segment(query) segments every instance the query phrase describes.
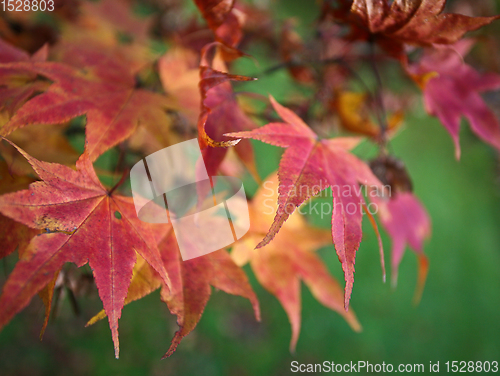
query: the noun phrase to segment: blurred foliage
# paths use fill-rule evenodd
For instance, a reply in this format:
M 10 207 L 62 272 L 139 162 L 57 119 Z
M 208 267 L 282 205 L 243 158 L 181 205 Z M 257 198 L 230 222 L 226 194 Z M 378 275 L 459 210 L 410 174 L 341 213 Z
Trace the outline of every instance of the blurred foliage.
M 293 360 L 303 363 L 320 363 L 326 360 L 341 363 L 362 360 L 374 363 L 422 363 L 427 367 L 430 362 L 460 360 L 488 361 L 500 360 L 500 277 L 500 176 L 499 157 L 493 149 L 480 142 L 464 127 L 461 135 L 462 159 L 455 161 L 452 142 L 443 127 L 425 113 L 419 100 L 411 113 L 406 115 L 404 127 L 391 143 L 391 152 L 406 163 L 414 184 L 415 191 L 431 215 L 433 235 L 424 248 L 430 260 L 429 275 L 421 302 L 416 307 L 411 304 L 416 280 L 416 257 L 408 251 L 400 266 L 398 287 L 393 291 L 389 283 L 382 283 L 376 237 L 368 222 L 364 221 L 364 238 L 357 256 L 355 282 L 351 305 L 363 326 L 361 334 L 354 333 L 340 316 L 321 305 L 303 288 L 302 328 L 296 353 L 289 354 L 290 327 L 286 315 L 277 300 L 256 283 L 249 268 L 245 268 L 261 303 L 262 323 L 255 323 L 250 305 L 244 299 L 221 293 L 213 295 L 196 330 L 185 339 L 171 358 L 160 361 L 176 329 L 175 319 L 160 300 L 158 292 L 125 307 L 120 322 L 121 358 L 115 361 L 111 338 L 106 320 L 84 329 L 85 322 L 101 309 L 96 292 L 78 300 L 82 313 L 75 317 L 68 299 L 62 299 L 57 318 L 50 323 L 42 343 L 38 338 L 43 318 L 43 303 L 37 298 L 0 333 L 0 375 L 7 375 L 157 375 L 288 375 Z M 308 91 L 293 83 L 285 69 L 260 77 L 258 81 L 235 88 L 276 96 L 276 100 L 284 100 Z M 318 9 L 299 0 L 286 0 L 273 5 L 279 21 L 291 16 L 300 17 L 299 32 L 309 33 Z M 281 149 L 255 142 L 258 170 L 264 178 L 277 168 Z M 241 75 L 261 72 L 276 63 L 265 58 L 268 51 L 250 50 L 260 66 L 250 59 L 238 60 L 232 68 Z M 343 281 L 342 269 L 332 246 L 319 251 L 337 280 Z M 15 255 L 3 260 L 0 280 L 2 284 L 15 261 Z M 390 86 L 397 88 L 409 83 L 391 74 Z M 365 142 L 356 153 L 367 158 L 373 148 Z M 329 227 L 329 219 L 312 218 L 314 224 Z M 248 178 L 245 185 L 250 194 L 255 191 L 256 184 Z M 116 157 L 107 155 L 100 163 L 112 165 Z M 387 255 L 390 249 L 390 240 L 382 235 Z

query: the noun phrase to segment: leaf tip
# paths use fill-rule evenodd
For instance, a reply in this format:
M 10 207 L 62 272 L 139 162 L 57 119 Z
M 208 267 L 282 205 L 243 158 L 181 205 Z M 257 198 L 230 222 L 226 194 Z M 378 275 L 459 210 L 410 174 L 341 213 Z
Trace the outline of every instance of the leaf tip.
M 347 312 L 349 311 L 349 307 L 351 295 L 352 293 L 353 283 L 351 282 L 345 281 L 347 282 L 345 287 L 344 294 L 344 306 L 345 312 Z
M 292 337 L 290 343 L 289 350 L 292 355 L 295 355 L 296 351 L 296 347 L 298 340 L 300 328 L 293 328 L 292 326 Z
M 268 95 L 272 106 L 276 109 L 277 105 L 279 107 L 280 105 L 271 94 Z
M 351 328 L 354 332 L 359 333 L 363 331 L 363 329 L 356 316 L 354 312 L 354 311 L 351 310 L 348 314 L 343 315 L 346 321 Z
M 398 279 L 398 273 L 396 269 L 394 272 L 393 270 L 391 281 L 391 287 L 394 291 L 397 287 Z
M 111 326 L 112 335 L 112 339 L 114 346 L 115 358 L 118 359 L 119 359 L 119 345 L 118 328 L 118 324 L 116 323 L 115 325 Z M 109 319 L 109 314 L 108 317 Z
M 267 235 L 263 240 L 256 245 L 254 249 L 259 249 L 267 245 L 270 241 L 270 239 L 267 239 Z
M 414 296 L 413 301 L 413 305 L 416 306 L 420 303 L 422 297 L 425 284 L 429 266 L 429 262 L 427 257 L 423 254 L 420 254 L 418 258 L 419 265 L 418 270 L 418 276 L 417 285 Z
M 225 148 L 232 147 L 238 144 L 241 140 L 241 139 L 232 140 L 228 141 L 216 141 L 212 139 L 205 133 L 204 137 L 203 137 L 206 142 L 208 146 L 215 148 Z
M 356 319 L 355 324 L 351 324 L 352 329 L 357 333 L 361 333 L 363 330 L 363 329 L 360 323 L 359 323 Z
M 114 345 L 115 357 L 115 359 L 119 359 L 119 346 L 118 339 L 116 339 L 116 341 Z
M 101 310 L 101 311 L 89 320 L 85 325 L 85 327 L 88 327 L 94 324 L 102 319 L 106 317 L 106 314 L 104 310 Z
M 254 293 L 253 298 L 254 299 L 251 299 L 250 298 L 253 309 L 255 318 L 257 322 L 261 322 L 261 314 L 259 301 L 258 301 L 256 296 Z

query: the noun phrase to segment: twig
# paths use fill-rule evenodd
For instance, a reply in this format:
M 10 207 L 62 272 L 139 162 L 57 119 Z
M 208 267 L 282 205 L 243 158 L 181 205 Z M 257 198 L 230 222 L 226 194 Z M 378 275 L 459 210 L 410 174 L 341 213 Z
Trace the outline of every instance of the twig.
M 372 68 L 376 81 L 375 96 L 374 94 L 376 109 L 376 114 L 380 129 L 380 140 L 381 153 L 385 153 L 387 141 L 386 133 L 388 128 L 386 118 L 386 113 L 382 97 L 382 79 L 375 60 L 375 44 L 371 39 L 369 43 L 370 47 L 370 61 Z

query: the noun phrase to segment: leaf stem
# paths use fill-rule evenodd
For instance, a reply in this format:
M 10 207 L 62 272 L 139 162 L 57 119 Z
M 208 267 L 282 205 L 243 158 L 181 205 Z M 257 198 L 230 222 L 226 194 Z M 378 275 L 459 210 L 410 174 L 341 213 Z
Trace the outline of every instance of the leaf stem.
M 376 80 L 376 84 L 374 97 L 375 101 L 375 111 L 379 125 L 380 129 L 380 137 L 379 141 L 381 149 L 381 154 L 385 153 L 387 141 L 386 133 L 388 128 L 386 118 L 387 118 L 382 96 L 382 90 L 383 88 L 381 76 L 379 71 L 377 65 L 375 58 L 375 44 L 373 40 L 369 40 L 370 52 L 370 61 L 373 72 Z
M 114 191 L 124 182 L 129 172 L 129 171 L 127 168 L 123 173 L 121 179 L 112 187 L 110 191 L 109 190 L 107 196 L 111 196 Z

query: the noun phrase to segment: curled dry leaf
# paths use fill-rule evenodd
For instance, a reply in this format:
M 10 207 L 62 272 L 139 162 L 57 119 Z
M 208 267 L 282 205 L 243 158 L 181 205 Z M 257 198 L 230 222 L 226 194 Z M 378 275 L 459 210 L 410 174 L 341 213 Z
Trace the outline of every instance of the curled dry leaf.
M 475 30 L 494 21 L 500 16 L 486 17 L 471 17 L 459 14 L 445 13 L 443 11 L 447 0 L 395 0 L 391 2 L 387 0 L 354 0 L 348 13 L 347 6 L 343 8 L 344 12 L 337 11 L 333 15 L 350 23 L 353 27 L 351 38 L 356 39 L 361 39 L 375 42 L 391 55 L 404 60 L 404 44 L 423 46 L 428 46 L 440 44 L 452 44 L 458 41 L 466 32 Z
M 228 94 L 222 95 L 222 100 L 216 96 L 209 96 L 209 91 L 214 88 L 219 89 L 215 91 L 220 97 L 223 92 L 232 93 L 228 89 L 227 85 L 221 87 L 220 85 L 226 84 L 230 81 L 251 81 L 256 79 L 254 78 L 237 75 L 233 75 L 213 68 L 213 63 L 214 59 L 211 55 L 212 51 L 218 44 L 211 44 L 204 47 L 201 53 L 199 90 L 201 95 L 201 110 L 198 121 L 198 128 L 200 143 L 200 148 L 204 148 L 208 146 L 213 147 L 228 147 L 236 145 L 239 141 L 215 141 L 206 133 L 206 126 L 213 107 L 217 105 L 222 105 Z

